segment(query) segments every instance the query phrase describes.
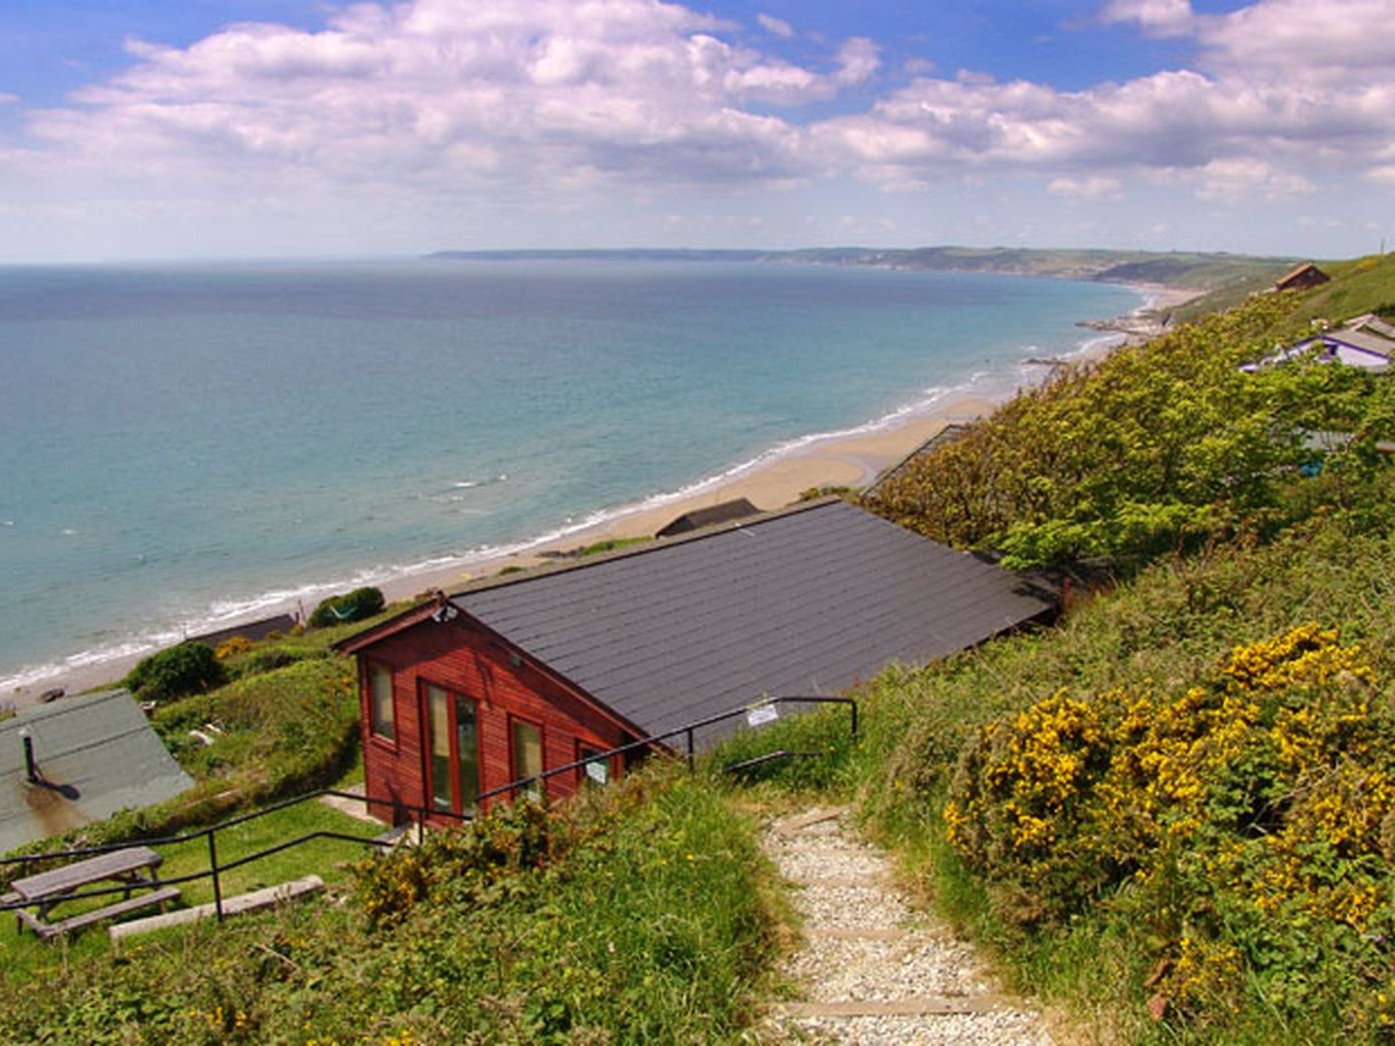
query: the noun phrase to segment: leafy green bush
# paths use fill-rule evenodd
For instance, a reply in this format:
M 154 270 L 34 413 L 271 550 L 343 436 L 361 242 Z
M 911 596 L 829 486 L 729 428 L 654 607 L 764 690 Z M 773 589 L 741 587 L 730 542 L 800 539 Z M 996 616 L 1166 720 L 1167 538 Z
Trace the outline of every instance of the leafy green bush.
M 203 643 L 188 641 L 140 660 L 123 683 L 139 701 L 163 702 L 211 691 L 226 682 L 227 672 L 211 647 Z
M 385 605 L 383 593 L 376 587 L 364 586 L 342 595 L 327 598 L 319 603 L 309 619 L 309 626 L 318 628 L 361 621 L 382 611 Z
M 1288 296 L 1269 295 L 1151 342 L 1068 372 L 1041 388 L 1025 392 L 973 427 L 965 437 L 918 459 L 865 500 L 870 509 L 938 541 L 961 547 L 993 547 L 1009 554 L 1004 565 L 1029 568 L 1103 556 L 1129 566 L 1249 530 L 1268 533 L 1295 516 L 1299 467 L 1314 465 L 1321 455 L 1303 443 L 1304 431 L 1335 430 L 1354 433 L 1351 446 L 1328 460 L 1356 481 L 1377 463 L 1376 442 L 1392 435 L 1391 384 L 1356 368 L 1297 362 L 1246 374 L 1239 366 L 1272 350 L 1270 331 L 1294 304 Z

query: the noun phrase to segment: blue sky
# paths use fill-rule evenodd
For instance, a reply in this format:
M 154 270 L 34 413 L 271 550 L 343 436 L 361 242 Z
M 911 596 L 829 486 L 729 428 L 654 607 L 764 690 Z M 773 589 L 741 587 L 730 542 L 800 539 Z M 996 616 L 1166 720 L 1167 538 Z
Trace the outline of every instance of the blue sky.
M 631 246 L 791 247 L 827 244 L 1142 247 L 1341 257 L 1370 253 L 1395 236 L 1395 68 L 1384 40 L 1395 0 L 991 0 L 975 3 L 780 0 L 681 4 L 641 0 L 411 0 L 351 4 L 311 0 L 7 0 L 0 10 L 0 262 L 408 254 L 447 248 Z

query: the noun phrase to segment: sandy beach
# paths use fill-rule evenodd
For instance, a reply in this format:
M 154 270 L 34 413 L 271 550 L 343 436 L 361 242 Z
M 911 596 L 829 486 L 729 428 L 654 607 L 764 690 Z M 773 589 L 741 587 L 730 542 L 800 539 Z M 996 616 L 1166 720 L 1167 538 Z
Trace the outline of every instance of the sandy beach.
M 448 589 L 511 566 L 531 566 L 549 559 L 547 555 L 608 540 L 651 536 L 684 512 L 743 497 L 762 510 L 779 509 L 797 500 L 805 491 L 817 487 L 863 487 L 874 481 L 881 472 L 901 461 L 951 423 L 969 421 L 993 411 L 996 402 L 985 399 L 965 398 L 946 404 L 944 408 L 883 430 L 821 440 L 722 480 L 701 491 L 621 514 L 598 525 L 573 532 L 563 541 L 546 543 L 512 555 L 484 559 L 466 569 L 439 575 L 423 575 L 382 586 L 388 598 L 404 598 L 426 589 Z
M 950 423 L 969 421 L 992 411 L 996 404 L 987 398 L 964 398 L 949 402 L 925 415 L 908 417 L 884 428 L 818 440 L 756 464 L 684 496 L 662 499 L 619 513 L 596 525 L 575 530 L 557 541 L 543 542 L 518 552 L 467 560 L 442 571 L 416 573 L 378 583 L 390 602 L 438 589 L 449 591 L 475 579 L 491 576 L 508 567 L 529 567 L 549 560 L 553 554 L 612 539 L 650 536 L 677 517 L 696 508 L 743 497 L 764 511 L 786 506 L 810 488 L 825 486 L 866 486 L 884 470 L 900 462 Z M 35 684 L 10 691 L 0 698 L 20 708 L 38 702 L 43 693 L 57 687 L 71 694 L 116 683 L 135 665 L 138 655 L 73 669 Z
M 648 537 L 685 512 L 743 496 L 763 511 L 780 508 L 794 502 L 808 489 L 819 487 L 864 487 L 907 457 L 949 424 L 966 422 L 987 415 L 1017 390 L 1004 388 L 999 395 L 969 395 L 944 401 L 920 413 L 899 417 L 873 428 L 812 440 L 793 449 L 774 454 L 681 496 L 662 497 L 614 513 L 596 525 L 570 531 L 565 538 L 531 545 L 518 552 L 461 560 L 447 569 L 414 573 L 377 582 L 390 602 L 439 589 L 449 591 L 509 567 L 529 567 L 553 558 L 556 554 L 611 539 Z M 0 695 L 0 699 L 19 708 L 37 702 L 44 692 L 60 687 L 70 694 L 112 684 L 123 678 L 141 655 L 76 668 Z M 1100 340 L 1091 350 L 1072 356 L 1072 362 L 1107 353 L 1124 344 L 1141 340 L 1149 331 L 1149 320 L 1195 294 L 1167 288 L 1139 287 L 1146 303 L 1118 323 L 1128 325 L 1127 333 L 1115 327 L 1116 341 Z

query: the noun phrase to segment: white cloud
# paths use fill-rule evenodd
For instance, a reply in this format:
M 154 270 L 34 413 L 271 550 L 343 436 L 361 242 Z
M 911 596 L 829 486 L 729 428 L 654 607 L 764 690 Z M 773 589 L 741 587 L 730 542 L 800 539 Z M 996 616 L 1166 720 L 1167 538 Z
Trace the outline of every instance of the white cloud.
M 880 66 L 880 48 L 871 40 L 864 38 L 852 38 L 843 45 L 838 56 L 839 68 L 833 79 L 840 85 L 860 85 L 870 79 Z
M 1208 63 L 1222 73 L 1241 73 L 1268 82 L 1285 83 L 1318 81 L 1357 85 L 1364 72 L 1375 73 L 1378 81 L 1389 82 L 1391 48 L 1385 30 L 1395 16 L 1394 0 L 1262 0 L 1227 15 L 1199 19 L 1196 26 L 1199 39 L 1209 50 Z
M 0 199 L 30 201 L 36 229 L 48 201 L 74 197 L 101 215 L 276 215 L 282 224 L 354 222 L 407 234 L 445 215 L 502 222 L 500 215 L 578 214 L 597 207 L 656 207 L 660 225 L 676 194 L 776 191 L 838 184 L 911 192 L 1006 178 L 1030 179 L 1032 191 L 1084 202 L 1133 199 L 1135 188 L 1192 194 L 1216 204 L 1301 197 L 1336 169 L 1371 188 L 1395 182 L 1395 74 L 1380 28 L 1395 21 L 1395 0 L 1263 0 L 1226 15 L 1196 14 L 1186 0 L 1109 0 L 1101 21 L 1193 43 L 1197 59 L 1176 68 L 1070 91 L 1026 80 L 1000 82 L 975 69 L 939 77 L 923 58 L 904 61 L 896 89 L 881 86 L 883 43 L 862 36 L 832 43 L 822 56 L 795 64 L 750 42 L 738 25 L 662 0 L 387 0 L 339 9 L 318 33 L 263 23 L 237 23 L 183 48 L 131 41 L 129 69 L 75 93 L 65 107 L 23 113 L 32 147 L 0 153 Z M 788 39 L 795 27 L 766 13 L 755 16 L 765 33 Z M 836 116 L 810 104 L 837 101 Z
M 785 39 L 792 38 L 795 34 L 795 30 L 789 22 L 764 13 L 758 13 L 757 20 L 762 28 L 773 35 Z
M 1101 13 L 1101 18 L 1106 24 L 1123 23 L 1137 23 L 1147 34 L 1162 37 L 1188 36 L 1193 31 L 1195 18 L 1188 0 L 1110 0 Z
M 1084 199 L 1088 200 L 1101 199 L 1117 200 L 1122 197 L 1122 183 L 1118 178 L 1099 175 L 1092 175 L 1081 178 L 1065 177 L 1057 177 L 1048 185 L 1048 192 L 1052 195 L 1064 198 Z
M 1308 179 L 1300 175 L 1276 169 L 1261 159 L 1240 159 L 1216 160 L 1197 171 L 1199 186 L 1196 195 L 1205 200 L 1233 201 L 1251 199 L 1257 196 L 1272 200 L 1311 193 L 1315 188 Z
M 332 181 L 436 185 L 442 189 L 456 179 L 506 179 L 512 191 L 530 183 L 545 192 L 580 169 L 624 178 L 640 173 L 663 180 L 787 177 L 794 126 L 750 110 L 751 105 L 790 106 L 830 97 L 844 84 L 862 80 L 875 66 L 875 50 L 856 40 L 830 59 L 834 71 L 822 74 L 720 39 L 721 23 L 678 6 L 647 0 L 524 0 L 504 6 L 418 0 L 390 7 L 364 3 L 340 13 L 318 34 L 265 24 L 235 24 L 184 49 L 133 42 L 128 47 L 138 63 L 111 81 L 77 93 L 77 107 L 32 114 L 30 132 L 77 160 L 108 166 L 174 163 L 187 178 L 201 164 L 220 172 L 239 164 L 247 177 L 282 178 L 286 167 L 310 167 Z

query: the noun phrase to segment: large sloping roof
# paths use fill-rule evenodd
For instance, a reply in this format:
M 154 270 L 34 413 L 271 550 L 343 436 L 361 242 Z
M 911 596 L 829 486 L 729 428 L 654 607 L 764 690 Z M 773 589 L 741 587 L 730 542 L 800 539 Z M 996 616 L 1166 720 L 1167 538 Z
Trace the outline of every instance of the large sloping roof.
M 969 647 L 1050 611 L 1052 603 L 1011 574 L 968 555 L 945 548 L 836 499 L 729 525 L 568 569 L 468 590 L 451 598 L 455 605 L 652 735 L 758 701 L 764 696 L 835 695 L 894 661 L 916 664 Z
M 124 689 L 67 698 L 26 711 L 0 724 L 0 854 L 31 840 L 48 837 L 107 817 L 124 808 L 138 808 L 176 796 L 194 783 L 168 752 L 132 697 Z M 42 784 L 29 781 L 21 731 L 28 731 Z

